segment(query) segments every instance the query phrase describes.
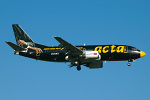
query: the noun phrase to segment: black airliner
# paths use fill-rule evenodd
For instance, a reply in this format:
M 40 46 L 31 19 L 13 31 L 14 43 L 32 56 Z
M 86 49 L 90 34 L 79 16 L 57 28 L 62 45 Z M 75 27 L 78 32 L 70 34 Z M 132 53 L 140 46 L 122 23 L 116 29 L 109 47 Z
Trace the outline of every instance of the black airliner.
M 6 42 L 8 45 L 14 49 L 14 54 L 23 56 L 31 58 L 38 60 L 48 61 L 53 62 L 71 62 L 70 67 L 77 66 L 77 70 L 81 70 L 81 65 L 83 65 L 92 69 L 97 68 L 102 68 L 103 66 L 103 61 L 128 61 L 128 66 L 132 65 L 129 63 L 132 62 L 139 58 L 140 58 L 146 55 L 145 52 L 141 51 L 138 49 L 134 47 L 125 45 L 89 45 L 75 46 L 69 43 L 60 37 L 55 36 L 54 38 L 61 44 L 57 46 L 47 46 L 36 43 L 32 40 L 18 24 L 14 24 L 12 25 L 16 40 L 17 44 L 17 45 L 11 42 L 7 41 Z

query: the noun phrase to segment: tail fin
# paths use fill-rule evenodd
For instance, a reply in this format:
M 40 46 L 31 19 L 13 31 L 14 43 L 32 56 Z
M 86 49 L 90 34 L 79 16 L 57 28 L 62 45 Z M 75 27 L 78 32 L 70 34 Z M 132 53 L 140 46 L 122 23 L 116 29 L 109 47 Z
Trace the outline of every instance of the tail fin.
M 25 44 L 25 43 L 33 46 L 34 44 L 34 42 L 26 33 L 18 24 L 14 24 L 12 25 L 15 36 L 17 44 L 20 46 L 23 44 L 21 43 Z

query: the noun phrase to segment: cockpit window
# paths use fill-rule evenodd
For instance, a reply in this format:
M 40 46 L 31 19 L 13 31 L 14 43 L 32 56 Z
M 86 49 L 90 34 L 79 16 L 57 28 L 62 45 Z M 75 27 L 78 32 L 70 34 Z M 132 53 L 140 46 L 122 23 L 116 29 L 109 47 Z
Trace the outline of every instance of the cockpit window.
M 137 51 L 138 49 L 134 47 L 132 47 L 131 50 Z

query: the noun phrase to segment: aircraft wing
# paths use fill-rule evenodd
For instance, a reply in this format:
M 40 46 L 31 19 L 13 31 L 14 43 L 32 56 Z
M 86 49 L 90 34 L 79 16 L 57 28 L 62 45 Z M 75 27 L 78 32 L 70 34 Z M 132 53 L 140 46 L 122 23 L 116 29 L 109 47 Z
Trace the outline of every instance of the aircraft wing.
M 72 52 L 70 53 L 74 53 L 79 54 L 83 53 L 83 51 L 76 47 L 64 40 L 60 37 L 54 37 L 56 40 L 64 46 Z

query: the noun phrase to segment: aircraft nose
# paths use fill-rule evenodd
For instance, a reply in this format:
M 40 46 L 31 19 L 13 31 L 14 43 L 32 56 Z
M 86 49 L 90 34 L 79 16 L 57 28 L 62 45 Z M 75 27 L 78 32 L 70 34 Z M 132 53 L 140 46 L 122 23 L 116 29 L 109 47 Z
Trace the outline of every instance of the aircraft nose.
M 140 51 L 140 57 L 142 57 L 146 55 L 146 53 L 142 51 Z

